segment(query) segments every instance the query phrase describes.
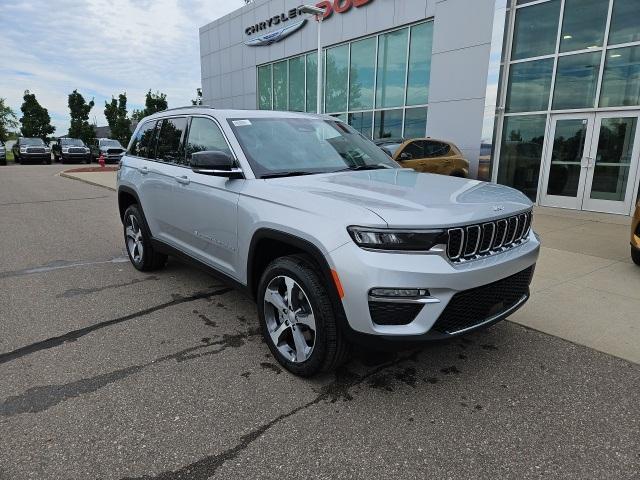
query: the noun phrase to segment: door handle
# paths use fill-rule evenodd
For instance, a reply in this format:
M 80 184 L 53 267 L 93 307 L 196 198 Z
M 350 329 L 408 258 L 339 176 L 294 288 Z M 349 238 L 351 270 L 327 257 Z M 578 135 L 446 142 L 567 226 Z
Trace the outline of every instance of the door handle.
M 187 185 L 190 183 L 190 179 L 186 176 L 181 176 L 177 177 L 174 177 L 177 182 L 183 185 Z
M 150 171 L 148 167 L 145 166 L 141 168 L 140 171 L 141 174 L 145 175 L 149 173 L 150 173 Z

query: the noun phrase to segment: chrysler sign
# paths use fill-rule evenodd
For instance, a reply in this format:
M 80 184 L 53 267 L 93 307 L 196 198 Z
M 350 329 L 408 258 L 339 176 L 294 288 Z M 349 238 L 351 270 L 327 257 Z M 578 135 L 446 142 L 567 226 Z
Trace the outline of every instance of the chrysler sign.
M 245 30 L 246 36 L 252 36 L 265 30 L 268 32 L 246 41 L 245 44 L 249 46 L 261 46 L 270 45 L 285 38 L 301 28 L 306 24 L 307 20 L 305 18 L 296 20 L 302 14 L 299 7 L 269 18 L 254 25 L 249 26 Z M 326 0 L 315 4 L 326 11 L 322 19 L 330 18 L 334 12 L 341 14 L 347 12 L 353 7 L 359 8 L 373 1 L 373 0 Z M 275 30 L 268 31 L 274 26 L 280 26 Z

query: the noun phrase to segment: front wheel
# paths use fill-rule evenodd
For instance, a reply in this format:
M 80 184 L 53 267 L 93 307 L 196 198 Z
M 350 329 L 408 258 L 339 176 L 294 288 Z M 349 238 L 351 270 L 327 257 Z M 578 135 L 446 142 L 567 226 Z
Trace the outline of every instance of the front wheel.
M 150 271 L 163 268 L 167 260 L 167 256 L 155 251 L 152 245 L 150 236 L 146 227 L 145 221 L 137 205 L 131 205 L 125 212 L 123 219 L 125 244 L 129 258 L 134 267 L 141 271 Z
M 640 266 L 640 249 L 637 249 L 633 247 L 631 247 L 631 255 L 632 259 L 635 264 Z
M 320 372 L 333 370 L 346 360 L 349 352 L 349 346 L 337 324 L 333 306 L 325 284 L 314 265 L 308 257 L 302 255 L 282 257 L 274 260 L 266 269 L 261 278 L 258 289 L 258 312 L 263 336 L 271 352 L 281 365 L 291 372 L 299 376 L 308 377 Z

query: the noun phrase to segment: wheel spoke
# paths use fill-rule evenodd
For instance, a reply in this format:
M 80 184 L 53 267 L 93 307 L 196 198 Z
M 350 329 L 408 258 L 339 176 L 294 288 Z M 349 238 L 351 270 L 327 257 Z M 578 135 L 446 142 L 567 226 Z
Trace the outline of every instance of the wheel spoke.
M 298 323 L 304 325 L 310 329 L 311 331 L 315 332 L 316 328 L 314 315 L 311 313 L 303 313 L 305 314 L 300 314 L 296 315 L 296 319 Z
M 136 234 L 131 226 L 127 226 L 129 227 L 126 227 L 126 236 L 134 240 L 138 239 L 137 238 Z
M 137 241 L 136 244 L 137 249 L 140 260 L 143 257 L 144 249 L 142 241 Z
M 294 341 L 296 353 L 296 361 L 301 362 L 305 361 L 307 357 L 307 350 L 308 346 L 302 332 L 299 328 L 292 328 L 292 334 Z
M 287 306 L 283 297 L 277 290 L 267 289 L 266 294 L 265 300 L 276 308 L 280 312 L 286 310 Z
M 284 277 L 285 285 L 286 285 L 287 301 L 289 308 L 292 308 L 293 288 L 294 289 L 295 284 L 294 280 L 289 277 Z
M 279 345 L 280 338 L 285 331 L 291 327 L 287 326 L 283 321 L 275 330 L 269 332 L 273 341 L 275 346 Z

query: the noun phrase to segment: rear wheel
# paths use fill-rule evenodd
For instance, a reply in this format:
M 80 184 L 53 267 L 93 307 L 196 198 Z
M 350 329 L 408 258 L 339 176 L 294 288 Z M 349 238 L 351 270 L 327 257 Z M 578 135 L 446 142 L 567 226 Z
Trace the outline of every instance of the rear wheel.
M 284 368 L 297 375 L 308 377 L 320 372 L 333 370 L 347 359 L 350 347 L 337 324 L 333 306 L 325 285 L 311 260 L 304 255 L 282 257 L 274 260 L 266 269 L 261 278 L 258 289 L 258 310 L 263 336 L 273 355 Z
M 640 266 L 640 249 L 637 249 L 633 247 L 631 247 L 631 255 L 632 259 L 635 264 Z
M 156 252 L 152 245 L 150 236 L 144 219 L 137 205 L 131 205 L 125 212 L 123 221 L 124 225 L 124 234 L 125 244 L 129 258 L 134 267 L 141 271 L 150 271 L 163 268 L 167 260 L 167 255 Z

